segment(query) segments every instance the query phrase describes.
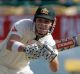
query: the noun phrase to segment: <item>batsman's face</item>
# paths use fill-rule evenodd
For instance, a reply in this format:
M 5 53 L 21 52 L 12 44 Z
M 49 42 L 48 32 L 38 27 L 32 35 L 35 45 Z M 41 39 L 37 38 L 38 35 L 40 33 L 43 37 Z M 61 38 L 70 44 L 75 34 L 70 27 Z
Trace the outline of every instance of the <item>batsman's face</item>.
M 48 33 L 49 30 L 52 25 L 52 21 L 47 19 L 41 18 L 36 18 L 36 23 L 35 21 L 36 29 L 36 33 L 40 35 L 44 35 Z

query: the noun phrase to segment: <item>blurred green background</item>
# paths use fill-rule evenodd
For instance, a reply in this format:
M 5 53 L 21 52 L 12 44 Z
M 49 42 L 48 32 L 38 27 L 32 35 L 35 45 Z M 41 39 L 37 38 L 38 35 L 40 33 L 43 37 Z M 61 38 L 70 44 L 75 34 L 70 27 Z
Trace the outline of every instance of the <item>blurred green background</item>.
M 80 14 L 80 0 L 0 0 L 0 15 L 4 14 L 7 15 L 5 14 L 12 15 L 18 15 L 29 14 L 31 14 L 29 15 L 34 14 L 35 10 L 36 10 L 37 6 L 44 5 L 52 6 L 53 8 L 54 9 L 55 9 L 56 14 L 59 15 L 71 15 Z

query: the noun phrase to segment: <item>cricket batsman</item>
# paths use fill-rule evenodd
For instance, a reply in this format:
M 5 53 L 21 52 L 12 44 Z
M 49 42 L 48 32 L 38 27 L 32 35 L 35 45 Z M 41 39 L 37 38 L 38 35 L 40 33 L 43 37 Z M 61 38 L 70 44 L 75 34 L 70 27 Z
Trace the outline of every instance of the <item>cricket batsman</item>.
M 35 73 L 31 70 L 29 65 L 30 61 L 30 60 L 37 59 L 41 57 L 42 57 L 49 62 L 50 69 L 54 72 L 56 72 L 58 69 L 59 64 L 58 62 L 57 55 L 58 57 L 58 52 L 56 48 L 55 47 L 55 42 L 51 34 L 53 31 L 55 27 L 55 23 L 56 19 L 55 14 L 53 9 L 45 6 L 40 6 L 37 10 L 34 16 L 34 19 L 33 20 L 29 19 L 22 19 L 15 23 L 14 24 L 11 29 L 5 40 L 1 43 L 0 44 L 0 74 L 33 74 Z

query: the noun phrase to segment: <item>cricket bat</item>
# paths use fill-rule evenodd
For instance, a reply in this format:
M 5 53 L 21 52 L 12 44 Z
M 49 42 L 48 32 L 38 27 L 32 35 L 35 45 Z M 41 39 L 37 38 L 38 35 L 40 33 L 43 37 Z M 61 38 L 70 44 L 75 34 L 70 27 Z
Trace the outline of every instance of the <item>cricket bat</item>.
M 56 47 L 60 53 L 61 50 L 62 51 L 66 50 L 80 46 L 80 34 L 76 35 L 78 36 L 75 36 L 68 38 L 60 40 L 55 40 L 56 42 Z

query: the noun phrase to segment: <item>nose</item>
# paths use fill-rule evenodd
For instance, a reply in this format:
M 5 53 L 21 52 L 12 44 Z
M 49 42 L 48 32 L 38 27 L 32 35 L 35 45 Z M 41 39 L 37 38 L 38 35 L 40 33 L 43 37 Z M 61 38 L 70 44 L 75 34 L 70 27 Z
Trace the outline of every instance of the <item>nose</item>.
M 42 28 L 46 28 L 47 26 L 47 25 L 43 23 L 40 25 Z

